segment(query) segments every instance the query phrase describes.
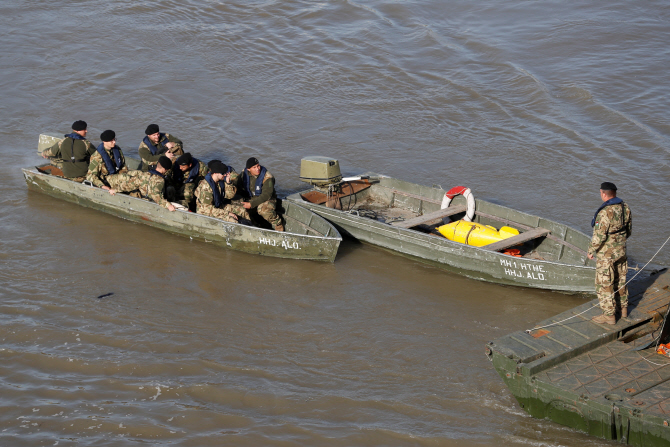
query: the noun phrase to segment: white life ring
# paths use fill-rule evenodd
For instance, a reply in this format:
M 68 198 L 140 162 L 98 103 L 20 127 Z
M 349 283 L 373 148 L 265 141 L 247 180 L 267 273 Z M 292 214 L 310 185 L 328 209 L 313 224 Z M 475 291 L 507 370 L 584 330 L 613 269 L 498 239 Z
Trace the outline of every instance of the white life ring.
M 467 206 L 466 215 L 463 220 L 466 221 L 471 222 L 475 212 L 475 199 L 470 188 L 467 188 L 463 186 L 458 186 L 452 188 L 446 192 L 441 205 L 441 209 L 448 208 L 453 198 L 458 195 L 462 195 L 466 198 L 467 202 Z

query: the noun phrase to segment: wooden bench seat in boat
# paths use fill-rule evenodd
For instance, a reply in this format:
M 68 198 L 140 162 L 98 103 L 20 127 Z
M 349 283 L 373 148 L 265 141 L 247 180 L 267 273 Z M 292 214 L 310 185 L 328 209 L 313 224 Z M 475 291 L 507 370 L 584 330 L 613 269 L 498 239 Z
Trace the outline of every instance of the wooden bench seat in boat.
M 492 251 L 500 251 L 513 246 L 518 245 L 537 238 L 545 236 L 551 233 L 551 231 L 545 228 L 537 227 L 509 238 L 493 243 L 480 247 Z

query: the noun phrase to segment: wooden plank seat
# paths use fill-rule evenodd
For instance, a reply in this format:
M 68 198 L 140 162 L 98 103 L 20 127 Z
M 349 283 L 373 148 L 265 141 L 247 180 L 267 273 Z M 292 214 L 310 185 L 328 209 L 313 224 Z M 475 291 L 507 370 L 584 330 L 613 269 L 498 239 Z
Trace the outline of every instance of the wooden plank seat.
M 544 228 L 538 227 L 522 233 L 521 234 L 493 243 L 480 247 L 492 251 L 500 251 L 513 246 L 518 245 L 537 238 L 545 236 L 551 233 L 551 231 Z
M 464 212 L 466 211 L 466 206 L 458 206 L 450 207 L 426 214 L 410 219 L 404 221 L 392 222 L 390 225 L 401 228 L 411 228 L 428 222 Z

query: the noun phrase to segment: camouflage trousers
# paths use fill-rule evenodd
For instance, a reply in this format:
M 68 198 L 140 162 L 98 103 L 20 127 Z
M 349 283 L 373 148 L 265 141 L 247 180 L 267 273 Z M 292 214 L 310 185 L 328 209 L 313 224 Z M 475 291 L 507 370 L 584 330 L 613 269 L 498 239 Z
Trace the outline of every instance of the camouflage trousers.
M 239 221 L 230 216 L 231 213 L 239 217 L 250 221 L 251 219 L 248 212 L 242 205 L 236 204 L 228 204 L 221 208 L 213 208 L 211 214 L 212 217 L 218 218 L 227 222 L 237 222 Z
M 86 176 L 82 176 L 84 177 L 80 177 L 68 178 L 68 180 L 74 181 L 80 183 L 82 183 L 85 179 L 86 181 Z
M 175 189 L 175 199 L 185 207 L 189 207 L 193 201 L 195 197 L 195 191 L 198 185 L 194 182 L 186 183 Z
M 106 180 L 110 187 L 115 190 L 121 192 L 125 192 L 132 191 L 139 188 L 141 184 L 141 181 L 139 177 L 142 171 L 127 171 L 129 172 L 120 173 L 106 176 L 105 180 Z
M 596 258 L 596 273 L 595 288 L 599 303 L 604 315 L 610 316 L 615 314 L 618 296 L 620 307 L 628 307 L 628 290 L 625 286 L 628 267 L 626 255 L 618 260 Z M 622 288 L 619 292 L 614 292 Z
M 267 201 L 260 204 L 257 208 L 257 212 L 259 216 L 260 216 L 271 224 L 274 229 L 277 225 L 282 225 L 282 219 L 277 215 L 276 208 L 277 204 L 276 199 L 271 199 Z

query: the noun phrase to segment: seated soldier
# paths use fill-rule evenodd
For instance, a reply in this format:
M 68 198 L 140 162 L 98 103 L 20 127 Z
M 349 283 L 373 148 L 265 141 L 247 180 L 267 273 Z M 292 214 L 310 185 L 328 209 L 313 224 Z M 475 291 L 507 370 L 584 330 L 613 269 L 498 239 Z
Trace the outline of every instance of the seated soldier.
M 183 144 L 181 140 L 169 134 L 159 132 L 159 126 L 156 124 L 150 124 L 145 131 L 146 135 L 140 144 L 138 149 L 139 155 L 142 161 L 142 168 L 144 172 L 154 167 L 161 156 L 166 155 L 172 162 L 177 157 L 183 154 Z
M 189 209 L 193 205 L 195 189 L 205 177 L 209 170 L 206 164 L 193 157 L 187 152 L 179 157 L 173 164 L 172 175 L 172 185 L 175 190 L 175 200 Z
M 91 182 L 95 186 L 108 190 L 113 189 L 118 189 L 121 184 L 128 180 L 128 170 L 122 150 L 116 144 L 115 132 L 111 130 L 105 130 L 100 137 L 103 142 L 97 147 L 97 151 L 92 155 L 87 174 L 85 179 Z
M 72 128 L 73 132 L 69 134 L 64 135 L 65 138 L 42 152 L 42 158 L 58 158 L 64 160 L 61 166 L 60 165 L 64 177 L 80 183 L 85 180 L 91 155 L 95 152 L 95 146 L 85 138 L 87 134 L 87 122 L 80 120 L 73 122 Z
M 116 187 L 119 189 L 110 189 L 109 191 L 113 196 L 117 192 L 129 192 L 137 190 L 141 198 L 149 200 L 154 202 L 161 206 L 165 207 L 170 211 L 175 211 L 175 207 L 165 199 L 164 193 L 165 189 L 165 175 L 172 167 L 172 162 L 167 156 L 161 156 L 158 161 L 155 167 L 146 172 L 138 171 L 129 171 L 127 181 L 121 183 Z
M 214 160 L 208 163 L 210 171 L 200 183 L 194 193 L 197 198 L 196 211 L 197 213 L 221 219 L 228 222 L 237 222 L 239 218 L 250 220 L 248 212 L 239 204 L 232 204 L 230 200 L 235 196 L 237 189 L 234 182 L 231 179 L 231 169 L 219 160 Z
M 281 219 L 276 212 L 277 198 L 276 193 L 274 188 L 275 180 L 271 173 L 264 167 L 260 165 L 258 160 L 253 156 L 247 160 L 246 166 L 240 184 L 242 195 L 248 200 L 242 202 L 243 207 L 248 210 L 255 210 L 259 216 L 269 222 L 276 231 L 284 231 L 284 227 Z

